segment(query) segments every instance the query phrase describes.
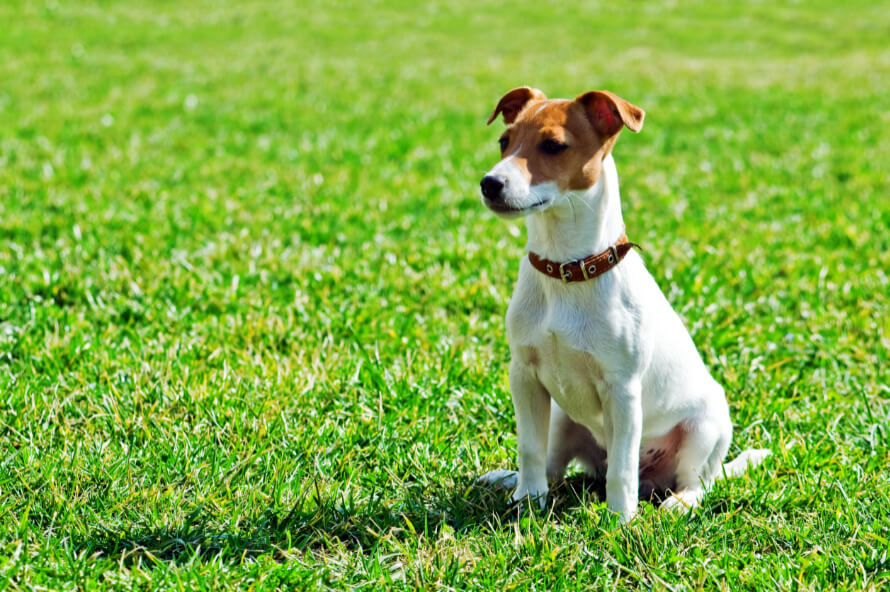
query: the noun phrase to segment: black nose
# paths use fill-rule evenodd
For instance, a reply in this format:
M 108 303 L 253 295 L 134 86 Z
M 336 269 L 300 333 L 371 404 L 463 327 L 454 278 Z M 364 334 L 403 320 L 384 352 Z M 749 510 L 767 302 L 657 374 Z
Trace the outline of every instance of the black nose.
M 498 200 L 501 198 L 501 194 L 505 184 L 502 178 L 491 175 L 486 175 L 481 182 L 481 190 L 483 195 L 490 200 Z

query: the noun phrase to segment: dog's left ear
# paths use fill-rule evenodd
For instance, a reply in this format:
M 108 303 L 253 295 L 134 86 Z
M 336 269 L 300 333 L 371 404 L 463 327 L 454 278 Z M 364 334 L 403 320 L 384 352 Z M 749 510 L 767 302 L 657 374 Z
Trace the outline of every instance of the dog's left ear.
M 607 138 L 617 134 L 624 125 L 633 132 L 639 132 L 642 128 L 645 112 L 640 108 L 609 91 L 591 91 L 578 96 L 575 100 L 584 107 L 593 126 Z
M 529 101 L 536 100 L 545 100 L 546 97 L 543 92 L 535 88 L 524 86 L 513 89 L 501 98 L 487 122 L 487 125 L 491 124 L 500 113 L 503 113 L 503 118 L 506 125 L 511 124 Z

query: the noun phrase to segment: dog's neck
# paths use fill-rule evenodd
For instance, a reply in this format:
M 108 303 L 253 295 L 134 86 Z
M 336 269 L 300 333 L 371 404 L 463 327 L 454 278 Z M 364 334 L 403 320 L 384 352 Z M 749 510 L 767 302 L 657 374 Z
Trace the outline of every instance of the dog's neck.
M 527 221 L 528 238 L 527 249 L 546 259 L 559 262 L 571 261 L 604 251 L 625 233 L 621 210 L 617 171 L 611 153 L 604 159 L 600 177 L 592 187 L 586 190 L 569 192 L 561 200 L 545 210 L 528 216 Z

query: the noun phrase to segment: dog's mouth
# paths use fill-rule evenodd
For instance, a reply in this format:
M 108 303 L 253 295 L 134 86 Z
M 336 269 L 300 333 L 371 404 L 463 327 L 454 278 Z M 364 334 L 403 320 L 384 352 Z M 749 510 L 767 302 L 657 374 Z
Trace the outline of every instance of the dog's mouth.
M 500 215 L 510 217 L 517 217 L 535 210 L 541 209 L 545 206 L 549 204 L 549 200 L 540 200 L 526 206 L 519 208 L 503 203 L 497 203 L 489 202 L 486 198 L 485 205 L 491 210 Z

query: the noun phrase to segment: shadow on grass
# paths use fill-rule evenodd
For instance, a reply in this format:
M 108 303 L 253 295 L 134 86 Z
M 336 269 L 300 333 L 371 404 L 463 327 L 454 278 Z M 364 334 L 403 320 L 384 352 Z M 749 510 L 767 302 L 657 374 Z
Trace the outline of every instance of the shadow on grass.
M 284 550 L 307 550 L 341 545 L 356 552 L 371 552 L 382 539 L 437 538 L 445 524 L 457 534 L 479 529 L 498 531 L 516 520 L 517 508 L 508 503 L 509 492 L 475 484 L 475 479 L 462 478 L 457 486 L 439 495 L 410 490 L 401 500 L 386 499 L 383 495 L 372 495 L 367 502 L 356 504 L 348 500 L 313 499 L 310 503 L 301 502 L 287 514 L 268 510 L 252 523 L 232 532 L 219 532 L 203 514 L 200 506 L 181 526 L 167 529 L 115 531 L 104 529 L 95 530 L 90 536 L 72 541 L 88 555 L 110 557 L 125 564 L 165 562 L 183 563 L 196 560 L 223 559 L 240 559 L 268 554 L 283 560 L 289 555 Z M 583 504 L 605 499 L 604 482 L 579 475 L 556 487 L 550 495 L 549 518 L 558 521 L 566 512 Z

